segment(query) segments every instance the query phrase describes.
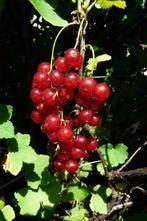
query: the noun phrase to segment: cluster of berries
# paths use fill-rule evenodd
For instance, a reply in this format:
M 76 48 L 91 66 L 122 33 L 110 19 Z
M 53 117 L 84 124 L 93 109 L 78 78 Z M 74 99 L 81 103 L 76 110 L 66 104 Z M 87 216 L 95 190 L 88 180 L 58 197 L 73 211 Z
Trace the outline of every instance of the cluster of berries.
M 38 65 L 37 72 L 33 75 L 32 88 L 30 94 L 31 99 L 35 105 L 35 110 L 33 110 L 31 116 L 33 121 L 41 124 L 41 130 L 46 133 L 49 139 L 49 146 L 53 154 L 53 164 L 54 170 L 59 171 L 66 169 L 69 173 L 74 173 L 77 171 L 79 163 L 78 163 L 81 158 L 87 158 L 91 151 L 95 150 L 98 146 L 97 138 L 91 136 L 86 130 L 86 125 L 95 126 L 100 125 L 101 121 L 101 117 L 99 113 L 106 99 L 110 95 L 110 90 L 106 83 L 97 83 L 95 79 L 91 77 L 80 77 L 76 71 L 83 65 L 83 59 L 79 51 L 73 48 L 71 48 L 64 52 L 64 57 L 58 57 L 54 62 L 54 69 L 51 70 L 50 64 L 46 62 L 43 62 Z M 64 113 L 68 108 L 65 106 L 71 101 L 70 109 L 70 113 L 65 115 Z M 83 133 L 78 134 L 77 130 Z

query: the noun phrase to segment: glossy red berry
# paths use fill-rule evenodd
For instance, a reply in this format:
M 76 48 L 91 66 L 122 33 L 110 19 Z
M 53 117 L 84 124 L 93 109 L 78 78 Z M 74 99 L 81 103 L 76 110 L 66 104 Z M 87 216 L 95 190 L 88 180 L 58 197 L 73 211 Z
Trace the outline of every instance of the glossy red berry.
M 65 52 L 65 61 L 69 66 L 73 68 L 78 69 L 82 66 L 83 60 L 83 59 L 81 55 L 78 50 L 74 49 L 75 48 L 71 48 L 66 51 Z
M 65 126 L 62 126 L 57 132 L 57 136 L 60 141 L 62 142 L 66 142 L 67 140 L 71 140 L 73 138 L 74 134 L 73 130 L 69 127 Z
M 64 141 L 64 143 L 62 143 L 62 147 L 65 149 L 69 149 L 68 150 L 72 148 L 74 145 L 74 139 L 72 137 L 72 139 Z
M 80 149 L 76 147 L 73 147 L 71 150 L 71 158 L 77 160 L 81 158 L 83 158 L 84 154 L 84 150 Z
M 65 162 L 69 160 L 70 156 L 70 152 L 66 149 L 61 149 L 58 151 L 58 155 L 57 155 L 60 161 Z
M 45 119 L 44 124 L 44 128 L 48 131 L 49 131 L 53 132 L 58 130 L 60 126 L 61 120 L 60 122 L 60 117 L 59 116 L 55 114 L 50 114 L 52 115 L 48 115 Z
M 75 147 L 84 149 L 85 147 L 88 143 L 87 138 L 83 135 L 77 135 L 75 139 L 75 143 L 74 141 Z
M 37 68 L 37 71 L 40 72 L 48 73 L 50 70 L 50 64 L 47 62 L 43 62 L 39 64 Z
M 61 85 L 63 81 L 63 77 L 62 73 L 57 70 L 53 70 L 50 74 L 49 76 L 50 84 L 52 84 L 52 86 L 60 86 Z
M 49 139 L 53 142 L 57 142 L 58 140 L 56 131 L 53 132 L 51 131 L 48 132 L 47 130 L 47 135 Z
M 96 126 L 101 124 L 102 120 L 101 116 L 94 114 L 96 115 L 93 115 L 92 120 L 88 123 L 92 126 Z
M 96 138 L 91 137 L 91 138 L 88 139 L 88 145 L 87 143 L 86 150 L 88 151 L 92 151 L 98 148 L 98 143 Z
M 59 96 L 59 101 L 61 105 L 62 105 L 69 101 L 74 97 L 74 93 L 73 90 L 71 90 L 69 91 L 65 86 L 61 86 L 63 87 L 60 87 L 58 92 Z
M 48 106 L 52 106 L 56 104 L 57 104 L 57 91 L 53 88 L 49 88 L 45 89 L 42 93 L 42 99 L 44 103 Z
M 69 89 L 69 90 L 74 88 L 78 86 L 78 83 L 80 79 L 80 77 L 77 73 L 73 72 L 68 72 L 70 73 L 65 74 L 64 81 L 63 82 L 66 88 Z
M 78 166 L 79 166 L 77 161 L 76 160 L 72 160 L 72 159 L 68 161 L 67 161 L 65 165 L 65 169 L 70 173 L 74 173 L 78 170 Z
M 42 115 L 36 110 L 34 110 L 33 112 L 32 110 L 31 116 L 32 120 L 36 123 L 42 123 L 44 119 Z
M 44 72 L 36 72 L 33 77 L 33 85 L 42 90 L 46 89 L 49 85 L 49 79 L 48 75 Z
M 57 70 L 61 72 L 65 72 L 69 69 L 69 65 L 65 62 L 65 58 L 63 57 L 58 57 L 54 62 L 54 64 Z
M 79 115 L 79 116 L 81 123 L 86 124 L 86 123 L 90 123 L 92 119 L 93 115 L 93 111 L 89 109 L 84 109 L 86 110 L 82 110 Z
M 63 124 L 71 128 L 73 128 L 74 124 L 74 120 L 69 116 L 68 115 L 64 115 L 64 120 Z
M 110 94 L 110 89 L 106 83 L 98 83 L 95 88 L 94 94 L 95 98 L 99 101 L 105 101 Z
M 62 171 L 63 170 L 65 166 L 64 167 L 64 162 L 63 164 L 60 160 L 56 159 L 55 161 L 54 159 L 53 166 L 55 171 Z
M 81 79 L 79 83 L 79 94 L 80 92 L 83 96 L 88 97 L 89 97 L 94 93 L 96 85 L 97 85 L 97 83 L 93 78 L 89 77 L 85 77 Z
M 41 90 L 37 88 L 32 88 L 30 92 L 30 97 L 33 102 L 33 103 L 38 104 L 41 102 L 41 98 L 42 94 L 41 95 Z

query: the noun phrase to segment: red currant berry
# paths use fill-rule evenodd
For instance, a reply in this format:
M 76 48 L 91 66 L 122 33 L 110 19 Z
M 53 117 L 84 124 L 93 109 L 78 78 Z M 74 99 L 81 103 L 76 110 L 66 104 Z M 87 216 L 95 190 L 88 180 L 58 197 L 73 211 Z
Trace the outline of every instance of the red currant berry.
M 60 86 L 61 85 L 63 81 L 63 77 L 62 73 L 57 70 L 54 70 L 50 73 L 49 77 L 50 81 L 50 85 L 51 84 L 54 86 Z
M 77 104 L 85 108 L 87 108 L 91 105 L 90 98 L 89 100 L 86 96 L 86 98 L 79 93 L 77 93 L 75 97 L 75 100 Z
M 83 157 L 84 155 L 84 150 L 74 147 L 71 149 L 71 158 L 75 160 L 77 160 Z
M 65 61 L 69 66 L 73 68 L 78 69 L 82 66 L 83 60 L 83 59 L 81 55 L 78 50 L 74 49 L 75 48 L 71 48 L 66 51 L 65 52 Z
M 58 140 L 56 131 L 54 132 L 49 131 L 48 133 L 47 131 L 47 135 L 49 139 L 53 142 L 57 142 Z
M 66 149 L 60 149 L 58 152 L 58 156 L 59 160 L 65 162 L 69 160 L 70 156 L 70 152 Z
M 50 70 L 50 64 L 47 62 L 43 62 L 39 64 L 37 70 L 39 72 L 48 73 Z
M 74 173 L 78 170 L 78 166 L 79 166 L 77 161 L 73 160 L 68 160 L 70 161 L 67 161 L 65 165 L 65 169 L 70 173 Z
M 30 92 L 30 97 L 33 102 L 33 103 L 38 104 L 41 102 L 41 91 L 37 88 L 32 88 Z
M 78 83 L 80 79 L 80 76 L 76 73 L 72 72 L 68 72 L 70 73 L 65 74 L 64 81 L 65 82 L 63 82 L 66 88 L 70 90 L 78 86 Z
M 57 132 L 57 136 L 60 141 L 64 143 L 65 142 L 67 142 L 67 140 L 71 140 L 73 138 L 74 134 L 73 130 L 71 128 L 66 126 L 62 126 Z
M 63 145 L 61 146 L 65 149 L 71 149 L 74 145 L 74 139 L 71 139 L 66 141 L 62 144 Z
M 93 115 L 93 111 L 88 109 L 84 109 L 86 110 L 82 110 L 79 115 L 79 116 L 81 123 L 86 124 L 86 123 L 90 123 L 92 119 Z
M 103 106 L 103 102 L 94 101 L 94 103 L 93 101 L 90 107 L 93 112 L 100 112 Z
M 75 144 L 74 142 L 75 146 L 75 147 L 84 149 L 84 148 L 88 143 L 87 138 L 83 135 L 77 135 L 75 139 Z
M 95 98 L 99 101 L 105 101 L 106 99 L 110 94 L 110 89 L 106 83 L 98 83 L 96 87 L 95 88 L 94 94 Z
M 98 145 L 97 139 L 92 137 L 90 138 L 88 138 L 88 145 L 87 143 L 86 150 L 88 151 L 92 151 L 96 149 L 97 149 Z
M 50 114 L 52 115 L 48 115 L 45 119 L 44 124 L 44 128 L 48 131 L 52 132 L 57 131 L 60 126 L 61 121 L 60 120 L 59 116 L 55 114 Z
M 97 115 L 95 115 L 91 118 L 93 119 L 88 123 L 92 126 L 96 126 L 101 124 L 102 120 L 101 116 Z
M 44 119 L 42 115 L 36 110 L 34 110 L 33 112 L 32 110 L 31 116 L 32 120 L 36 123 L 42 123 Z
M 59 101 L 62 106 L 64 104 L 71 100 L 74 96 L 74 94 L 73 90 L 69 90 L 71 91 L 67 90 L 67 88 L 63 86 L 59 88 L 59 93 L 58 91 L 59 95 Z
M 74 124 L 74 121 L 70 116 L 64 115 L 64 120 L 63 124 L 71 128 L 73 128 Z
M 49 106 L 53 106 L 53 105 L 57 104 L 57 96 L 56 92 L 58 92 L 53 88 L 49 88 L 45 89 L 42 93 L 42 99 L 45 104 L 45 105 Z
M 54 64 L 57 70 L 61 72 L 65 72 L 69 69 L 69 65 L 65 62 L 65 58 L 63 57 L 58 57 L 54 62 Z
M 36 72 L 33 77 L 33 84 L 37 86 L 36 87 L 42 90 L 46 89 L 49 85 L 49 79 L 47 78 L 49 78 L 47 74 L 43 72 Z
M 64 167 L 64 163 L 60 162 L 60 160 L 56 159 L 55 161 L 54 159 L 53 166 L 55 171 L 62 171 L 63 170 L 65 166 Z
M 96 88 L 97 83 L 93 78 L 87 77 L 85 77 L 81 79 L 79 83 L 79 91 L 82 95 L 86 97 L 90 97 L 93 93 L 95 90 L 95 86 Z

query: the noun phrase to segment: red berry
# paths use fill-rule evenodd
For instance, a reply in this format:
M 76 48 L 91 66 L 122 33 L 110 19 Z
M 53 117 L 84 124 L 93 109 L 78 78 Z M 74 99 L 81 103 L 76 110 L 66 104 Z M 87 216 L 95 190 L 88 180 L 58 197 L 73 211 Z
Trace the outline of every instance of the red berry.
M 86 147 L 87 152 L 88 151 L 92 151 L 96 149 L 97 149 L 98 145 L 98 143 L 96 139 L 97 138 L 90 137 L 92 138 L 88 138 L 88 143 Z
M 95 88 L 94 94 L 95 98 L 99 101 L 105 101 L 106 99 L 110 94 L 110 89 L 106 83 L 98 83 Z
M 80 77 L 77 73 L 72 72 L 68 72 L 70 73 L 65 74 L 64 81 L 65 82 L 63 82 L 66 88 L 70 90 L 78 86 L 78 84 Z
M 97 83 L 93 78 L 89 77 L 85 77 L 81 79 L 79 83 L 79 91 L 82 95 L 86 97 L 90 97 L 93 93 L 95 90 L 95 86 L 96 88 Z
M 33 112 L 32 110 L 31 116 L 32 120 L 36 123 L 42 123 L 44 119 L 42 115 L 36 110 L 34 110 Z
M 58 156 L 59 160 L 65 162 L 69 160 L 70 156 L 70 152 L 69 151 L 64 149 L 60 149 L 58 152 Z
M 77 171 L 78 167 L 79 166 L 77 161 L 73 160 L 68 160 L 70 161 L 67 161 L 65 165 L 65 169 L 70 173 L 75 173 Z
M 69 69 L 69 65 L 65 62 L 65 58 L 63 57 L 58 57 L 54 62 L 54 64 L 57 70 L 61 72 L 65 72 Z
M 47 88 L 49 85 L 49 78 L 47 74 L 43 72 L 36 72 L 33 77 L 33 84 L 37 86 L 36 87 L 42 90 Z
M 59 101 L 61 105 L 62 105 L 69 101 L 74 97 L 74 93 L 73 90 L 69 90 L 71 91 L 67 90 L 67 88 L 63 86 L 59 88 L 59 93 L 58 91 L 59 95 Z
M 51 84 L 54 86 L 60 86 L 61 85 L 63 81 L 63 77 L 62 73 L 57 70 L 54 70 L 50 73 L 49 77 L 50 81 L 50 85 Z
M 102 120 L 101 116 L 97 115 L 95 115 L 91 118 L 93 119 L 88 123 L 92 126 L 95 126 L 100 125 Z
M 58 140 L 56 131 L 52 132 L 50 131 L 46 133 L 48 134 L 47 135 L 49 139 L 53 142 L 57 142 Z
M 63 145 L 61 146 L 65 149 L 71 149 L 74 145 L 74 139 L 71 139 L 66 141 L 62 144 Z
M 45 119 L 44 124 L 44 128 L 48 131 L 52 132 L 57 131 L 60 126 L 60 122 L 61 124 L 59 116 L 55 114 L 50 114 L 52 115 L 48 115 Z
M 102 102 L 101 102 L 96 101 L 92 102 L 91 106 L 90 106 L 92 111 L 95 112 L 100 112 L 102 108 L 104 103 Z
M 50 71 L 50 64 L 47 62 L 43 62 L 39 64 L 37 70 L 38 72 L 42 72 L 47 73 Z
M 74 124 L 74 121 L 70 116 L 64 115 L 64 120 L 63 124 L 71 128 L 73 128 Z
M 62 126 L 57 132 L 57 136 L 60 141 L 63 142 L 67 142 L 67 140 L 71 140 L 73 138 L 74 134 L 73 130 L 69 127 L 65 126 Z
M 78 50 L 74 49 L 75 48 L 71 48 L 66 51 L 65 52 L 65 61 L 69 66 L 73 68 L 78 69 L 82 66 L 83 60 L 83 59 L 81 55 Z
M 81 123 L 86 124 L 86 123 L 90 123 L 92 119 L 93 115 L 93 111 L 88 109 L 84 109 L 86 110 L 82 110 L 79 115 L 79 116 Z
M 64 168 L 64 164 L 57 159 L 55 161 L 54 159 L 53 166 L 55 171 L 62 171 Z
M 74 119 L 74 126 L 76 127 L 80 127 L 84 125 L 85 124 L 81 123 L 81 121 L 79 115 L 76 115 Z
M 44 103 L 48 106 L 52 106 L 56 104 L 57 104 L 57 96 L 56 92 L 58 92 L 53 88 L 49 88 L 45 89 L 42 93 L 42 99 Z
M 32 88 L 30 92 L 30 97 L 33 102 L 33 103 L 38 104 L 41 102 L 41 91 L 37 88 Z
M 71 158 L 77 160 L 83 157 L 84 155 L 84 150 L 74 147 L 71 149 Z
M 77 135 L 75 139 L 75 143 L 74 141 L 75 145 L 75 147 L 84 149 L 84 148 L 88 143 L 87 138 L 83 135 Z
M 89 100 L 86 96 L 86 98 L 79 93 L 77 93 L 75 97 L 75 100 L 77 104 L 85 108 L 90 106 L 91 105 L 90 98 Z

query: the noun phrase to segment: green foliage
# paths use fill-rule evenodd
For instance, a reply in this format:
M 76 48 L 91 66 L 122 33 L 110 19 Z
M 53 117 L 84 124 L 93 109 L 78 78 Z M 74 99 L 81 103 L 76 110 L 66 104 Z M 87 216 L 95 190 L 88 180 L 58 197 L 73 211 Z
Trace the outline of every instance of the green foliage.
M 108 143 L 110 144 L 105 144 L 101 146 L 100 147 L 99 149 L 103 155 L 105 160 L 106 160 L 107 163 L 110 168 L 116 167 L 120 164 L 123 164 L 126 160 L 128 157 L 128 147 L 122 143 L 120 144 L 118 144 L 114 147 L 112 144 Z
M 98 172 L 103 176 L 105 175 L 105 171 L 102 163 L 100 163 L 102 162 L 98 163 L 96 167 Z
M 10 221 L 14 220 L 15 216 L 15 213 L 13 209 L 10 205 L 7 205 L 3 207 L 0 211 L 0 220 L 3 221 Z
M 83 208 L 76 207 L 72 209 L 71 210 L 71 215 L 67 216 L 64 216 L 64 219 L 62 220 L 67 221 L 88 221 L 88 219 L 86 218 L 88 215 L 88 211 L 87 210 Z
M 92 164 L 91 164 L 86 161 L 85 161 L 83 165 L 81 163 L 81 165 L 77 173 L 77 175 L 79 178 L 86 177 L 84 178 L 88 177 L 88 176 L 90 172 L 91 170 L 92 172 L 93 166 L 92 168 Z
M 99 62 L 109 61 L 111 58 L 111 56 L 107 54 L 103 54 L 101 55 L 100 55 L 94 58 L 90 58 L 87 63 L 88 63 L 86 67 L 87 70 L 89 71 L 93 71 L 97 69 L 97 66 Z
M 48 3 L 44 0 L 29 0 L 30 2 L 43 18 L 48 22 L 55 26 L 59 26 L 60 27 L 65 26 L 69 23 L 67 21 L 63 19 L 55 12 L 53 7 Z
M 97 0 L 96 4 L 99 4 L 102 8 L 107 9 L 112 7 L 113 6 L 124 9 L 126 6 L 126 2 L 123 0 Z
M 94 187 L 94 193 L 93 191 L 92 196 L 90 200 L 90 207 L 92 211 L 97 212 L 101 214 L 107 214 L 108 211 L 107 206 L 107 198 L 111 195 L 112 191 L 109 187 L 104 187 L 103 185 L 103 187 L 100 185 L 98 185 Z

